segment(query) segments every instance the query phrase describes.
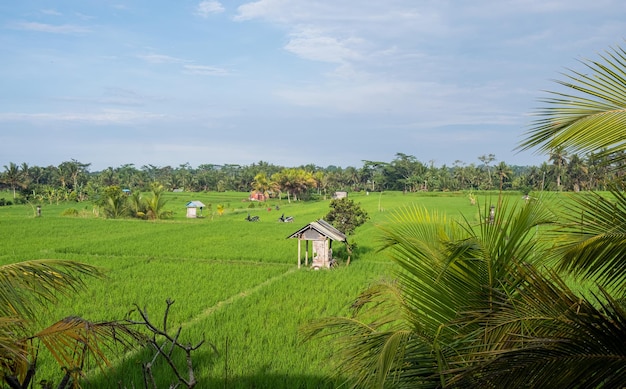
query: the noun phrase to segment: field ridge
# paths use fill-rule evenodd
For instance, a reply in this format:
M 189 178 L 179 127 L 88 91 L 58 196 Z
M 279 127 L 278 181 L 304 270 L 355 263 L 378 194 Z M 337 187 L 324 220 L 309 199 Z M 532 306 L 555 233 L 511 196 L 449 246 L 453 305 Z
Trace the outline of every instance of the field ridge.
M 242 291 L 220 301 L 213 305 L 183 324 L 191 325 L 209 316 L 218 310 L 227 305 L 231 304 L 252 294 L 257 292 L 263 288 L 280 280 L 297 271 L 298 269 L 294 267 L 279 275 L 270 278 L 252 287 Z

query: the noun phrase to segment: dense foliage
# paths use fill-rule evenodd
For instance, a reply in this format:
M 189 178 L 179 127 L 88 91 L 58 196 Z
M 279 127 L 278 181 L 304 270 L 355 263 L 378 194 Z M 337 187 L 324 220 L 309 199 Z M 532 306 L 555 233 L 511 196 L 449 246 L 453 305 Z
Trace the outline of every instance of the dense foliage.
M 450 221 L 442 214 L 417 207 L 409 207 L 396 211 L 381 229 L 383 248 L 400 268 L 393 281 L 381 281 L 366 289 L 353 305 L 355 311 L 352 316 L 326 318 L 309 327 L 309 336 L 326 333 L 336 339 L 342 350 L 338 367 L 354 388 L 518 388 L 535 387 L 558 388 L 622 388 L 626 380 L 626 260 L 626 198 L 622 191 L 625 181 L 619 167 L 624 160 L 626 119 L 626 52 L 618 48 L 604 55 L 603 62 L 586 62 L 591 75 L 575 72 L 563 84 L 569 92 L 555 92 L 530 131 L 523 147 L 540 146 L 556 161 L 557 189 L 564 183 L 567 149 L 595 153 L 606 159 L 603 165 L 614 172 L 610 194 L 588 193 L 562 198 L 562 207 L 546 207 L 543 197 L 526 197 L 522 206 L 498 199 L 498 207 L 485 205 L 478 220 Z
M 341 231 L 348 235 L 352 234 L 356 228 L 365 223 L 369 218 L 369 216 L 365 210 L 351 199 L 345 198 L 334 199 L 329 203 L 330 210 L 324 219 Z
M 502 161 L 497 163 L 495 154 L 479 156 L 478 163 L 455 162 L 453 166 L 437 166 L 421 162 L 414 156 L 400 153 L 390 162 L 365 161 L 361 167 L 316 166 L 284 167 L 261 161 L 247 166 L 203 164 L 195 168 L 185 163 L 177 167 L 148 165 L 138 168 L 131 164 L 94 172 L 89 171 L 90 164 L 74 160 L 63 162 L 57 166 L 30 166 L 25 162 L 20 165 L 10 162 L 0 174 L 0 189 L 11 189 L 14 198 L 0 199 L 0 205 L 28 199 L 49 203 L 64 201 L 81 201 L 101 197 L 105 188 L 115 186 L 135 192 L 148 192 L 155 183 L 162 185 L 164 190 L 207 191 L 245 191 L 256 190 L 269 196 L 285 196 L 289 199 L 304 199 L 327 196 L 336 191 L 407 191 L 514 190 L 525 192 L 547 190 L 559 191 L 606 190 L 610 182 L 622 174 L 618 169 L 623 164 L 622 151 L 590 153 L 583 157 L 576 154 L 568 154 L 564 148 L 555 148 L 550 154 L 548 161 L 539 166 L 511 166 Z

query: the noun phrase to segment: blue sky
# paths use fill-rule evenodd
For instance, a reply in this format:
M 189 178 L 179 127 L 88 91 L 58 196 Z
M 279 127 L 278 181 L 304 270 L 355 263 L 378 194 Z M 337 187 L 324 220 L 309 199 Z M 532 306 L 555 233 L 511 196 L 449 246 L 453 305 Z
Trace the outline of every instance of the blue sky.
M 478 164 L 480 155 L 495 154 L 497 161 L 520 165 L 539 164 L 547 159 L 545 155 L 515 151 L 545 90 L 559 89 L 554 82 L 568 69 L 585 70 L 580 59 L 595 59 L 609 47 L 623 46 L 626 35 L 626 2 L 619 0 L 425 0 L 351 0 L 165 1 L 161 0 L 111 1 L 98 0 L 48 1 L 21 0 L 0 2 L 0 166 L 12 163 L 47 166 L 74 159 L 91 165 L 91 171 L 128 164 L 166 166 L 235 163 L 245 165 L 260 161 L 291 167 L 306 164 L 361 167 L 363 160 L 392 161 L 397 152 L 412 155 L 422 162 L 451 165 L 456 161 Z

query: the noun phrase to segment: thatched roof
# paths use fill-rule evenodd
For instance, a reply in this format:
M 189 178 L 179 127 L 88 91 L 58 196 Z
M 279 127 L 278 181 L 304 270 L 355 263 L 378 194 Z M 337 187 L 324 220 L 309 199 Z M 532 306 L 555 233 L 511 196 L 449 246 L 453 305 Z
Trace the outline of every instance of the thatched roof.
M 338 230 L 330 224 L 322 219 L 318 219 L 320 220 L 312 222 L 298 230 L 286 238 L 295 238 L 307 240 L 318 240 L 321 236 L 336 241 L 345 242 L 347 238 L 345 234 Z

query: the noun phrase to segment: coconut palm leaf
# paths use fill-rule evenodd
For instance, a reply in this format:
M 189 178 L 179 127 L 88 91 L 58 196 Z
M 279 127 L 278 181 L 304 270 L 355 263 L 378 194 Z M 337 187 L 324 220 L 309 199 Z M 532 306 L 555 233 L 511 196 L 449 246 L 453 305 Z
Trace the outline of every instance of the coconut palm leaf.
M 9 369 L 18 368 L 16 369 L 25 371 L 28 367 L 27 348 L 22 341 L 16 338 L 16 334 L 23 333 L 24 322 L 22 320 L 15 318 L 0 317 L 0 367 L 1 371 L 5 372 Z
M 517 293 L 513 299 L 507 296 L 500 301 L 500 309 L 490 314 L 491 329 L 505 328 L 508 333 L 507 347 L 479 353 L 475 357 L 482 358 L 484 362 L 456 377 L 451 386 L 463 387 L 500 388 L 504 387 L 605 388 L 622 387 L 626 379 L 626 312 L 622 303 L 613 299 L 606 291 L 601 290 L 602 296 L 591 296 L 590 300 L 573 292 L 554 271 L 545 276 L 532 266 L 523 266 L 519 272 L 525 274 L 525 282 L 516 286 Z
M 135 331 L 129 326 L 116 322 L 104 322 L 94 323 L 79 317 L 68 317 L 30 336 L 26 341 L 40 340 L 62 368 L 75 373 L 71 374 L 77 379 L 80 373 L 90 367 L 85 364 L 92 363 L 101 369 L 110 365 L 109 358 L 113 352 L 119 354 L 119 347 L 123 347 L 122 351 L 133 348 L 139 342 L 143 341 L 142 335 Z
M 597 282 L 607 288 L 617 287 L 622 289 L 626 284 L 626 195 L 614 187 L 610 193 L 610 197 L 596 193 L 580 194 L 571 197 L 569 201 L 564 204 L 559 228 L 548 232 L 549 236 L 557 243 L 554 250 L 559 259 L 559 270 L 568 272 L 578 278 Z
M 83 276 L 93 276 L 100 277 L 104 275 L 97 267 L 77 262 L 61 260 L 33 260 L 0 266 L 0 316 L 4 317 L 25 319 L 32 320 L 36 318 L 36 312 L 35 307 L 54 301 L 61 295 L 68 296 L 85 287 Z
M 353 378 L 356 387 L 416 387 L 441 387 L 466 370 L 484 361 L 479 353 L 503 347 L 496 341 L 506 338 L 507 333 L 499 333 L 486 327 L 486 318 L 499 308 L 500 295 L 509 296 L 524 279 L 515 271 L 517 264 L 525 261 L 536 262 L 537 257 L 532 249 L 540 247 L 534 239 L 536 227 L 553 221 L 553 216 L 536 201 L 519 208 L 504 202 L 493 221 L 488 221 L 486 208 L 479 215 L 478 223 L 468 219 L 461 222 L 450 221 L 445 216 L 416 207 L 407 207 L 392 214 L 390 222 L 380 228 L 382 248 L 399 267 L 397 282 L 379 284 L 366 290 L 355 304 L 358 316 L 351 318 L 332 318 L 316 323 L 312 335 L 325 329 L 327 335 L 338 337 L 341 348 L 342 373 Z
M 335 362 L 337 367 L 336 376 L 347 377 L 350 387 L 357 388 L 407 387 L 413 387 L 417 384 L 425 388 L 437 388 L 441 383 L 437 371 L 440 350 L 434 350 L 432 346 L 436 341 L 430 333 L 422 328 L 409 327 L 410 323 L 420 324 L 405 318 L 405 312 L 402 301 L 403 295 L 395 282 L 381 281 L 363 292 L 353 306 L 355 317 L 331 317 L 318 320 L 303 327 L 302 332 L 305 341 L 320 335 L 331 337 L 339 348 Z
M 536 147 L 541 152 L 548 152 L 559 147 L 566 149 L 570 154 L 600 151 L 597 157 L 609 157 L 610 162 L 620 158 L 618 152 L 626 150 L 626 77 L 626 51 L 618 47 L 600 57 L 604 61 L 583 61 L 591 73 L 587 74 L 573 71 L 566 75 L 567 81 L 556 82 L 572 92 L 549 92 L 553 97 L 542 100 L 549 105 L 537 112 L 539 118 L 533 122 L 531 129 L 526 133 L 527 138 L 520 146 L 521 151 Z

